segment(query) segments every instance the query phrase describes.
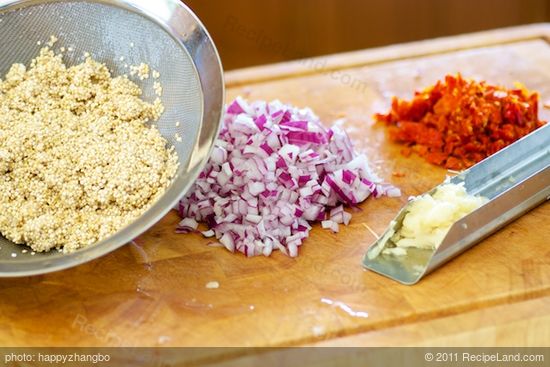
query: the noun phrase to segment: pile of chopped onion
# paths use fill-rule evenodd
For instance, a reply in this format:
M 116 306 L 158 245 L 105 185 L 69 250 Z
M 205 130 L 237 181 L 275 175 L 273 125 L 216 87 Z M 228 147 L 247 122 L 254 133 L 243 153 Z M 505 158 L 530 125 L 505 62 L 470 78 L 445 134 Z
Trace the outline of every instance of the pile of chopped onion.
M 323 227 L 338 233 L 339 224 L 348 224 L 352 215 L 345 211 L 343 205 L 354 206 L 363 201 L 371 194 L 375 196 L 400 196 L 399 189 L 388 185 L 380 185 L 381 181 L 370 169 L 365 155 L 356 153 L 347 134 L 335 126 L 329 129 L 324 128 L 315 114 L 309 109 L 300 109 L 274 101 L 270 103 L 259 101 L 250 104 L 238 96 L 227 108 L 220 134 L 208 163 L 188 193 L 180 202 L 177 209 L 183 218 L 178 227 L 177 232 L 188 232 L 197 230 L 199 221 L 205 222 L 210 229 L 201 233 L 206 237 L 216 237 L 228 250 L 241 252 L 248 256 L 262 255 L 269 256 L 273 250 L 279 250 L 292 257 L 297 256 L 299 247 L 308 236 L 311 229 L 310 222 L 321 221 Z

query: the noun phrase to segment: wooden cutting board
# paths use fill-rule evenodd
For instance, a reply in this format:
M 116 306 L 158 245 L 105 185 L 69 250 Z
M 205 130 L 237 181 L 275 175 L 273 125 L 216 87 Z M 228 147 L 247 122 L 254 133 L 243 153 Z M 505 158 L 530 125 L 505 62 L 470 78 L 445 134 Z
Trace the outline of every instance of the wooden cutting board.
M 543 101 L 550 101 L 550 24 L 544 24 L 395 46 L 226 73 L 228 101 L 240 94 L 250 99 L 278 99 L 299 106 L 309 106 L 328 124 L 339 118 L 360 150 L 367 153 L 375 169 L 385 180 L 403 189 L 402 198 L 369 199 L 354 212 L 351 224 L 335 234 L 315 226 L 296 259 L 275 252 L 271 257 L 249 258 L 207 246 L 207 240 L 196 234 L 180 235 L 173 233 L 179 217 L 172 212 L 136 241 L 115 252 L 76 268 L 46 275 L 16 279 L 0 279 L 0 344 L 4 346 L 228 346 L 441 344 L 446 345 L 549 345 L 550 293 L 550 204 L 543 204 L 413 286 L 405 286 L 362 269 L 361 258 L 374 239 L 371 231 L 380 234 L 410 195 L 417 195 L 442 182 L 447 172 L 417 157 L 405 158 L 399 154 L 400 147 L 389 142 L 383 127 L 372 124 L 372 113 L 387 110 L 392 94 L 409 98 L 414 90 L 430 85 L 450 72 L 511 86 L 514 81 L 522 81 L 528 88 L 539 91 Z M 204 287 L 210 280 L 219 282 L 218 290 Z M 550 121 L 550 110 L 541 107 L 542 118 Z M 403 172 L 405 177 L 392 176 L 393 171 Z

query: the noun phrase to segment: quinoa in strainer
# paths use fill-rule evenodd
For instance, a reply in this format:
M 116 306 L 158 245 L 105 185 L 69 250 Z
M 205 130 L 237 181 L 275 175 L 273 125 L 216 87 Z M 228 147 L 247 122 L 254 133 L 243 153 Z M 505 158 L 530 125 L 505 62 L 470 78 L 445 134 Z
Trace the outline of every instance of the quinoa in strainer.
M 112 77 L 107 67 L 88 56 L 83 63 L 72 67 L 64 66 L 61 54 L 56 54 L 46 46 L 27 68 L 21 64 L 14 64 L 0 84 L 0 233 L 13 242 L 30 246 L 35 251 L 46 251 L 55 248 L 68 252 L 93 244 L 113 234 L 145 212 L 166 190 L 175 175 L 178 163 L 175 150 L 167 147 L 167 142 L 156 128 L 146 123 L 160 117 L 164 108 L 159 98 L 150 104 L 141 99 L 142 90 L 126 76 Z

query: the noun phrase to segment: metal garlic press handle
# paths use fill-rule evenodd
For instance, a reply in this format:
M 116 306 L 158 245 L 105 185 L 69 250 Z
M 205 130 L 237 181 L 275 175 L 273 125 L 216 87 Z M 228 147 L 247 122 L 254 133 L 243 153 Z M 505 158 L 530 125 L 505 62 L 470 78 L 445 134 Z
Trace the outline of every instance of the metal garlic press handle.
M 489 199 L 487 203 L 454 224 L 449 231 L 438 248 L 433 250 L 410 248 L 406 256 L 385 255 L 381 253 L 386 240 L 392 232 L 398 231 L 410 203 L 401 210 L 380 239 L 371 246 L 363 260 L 363 264 L 366 268 L 408 285 L 414 284 L 429 273 L 536 206 L 550 198 L 550 125 L 546 125 L 449 180 L 453 184 L 463 183 L 469 194 L 483 196 Z M 428 192 L 432 195 L 437 187 Z

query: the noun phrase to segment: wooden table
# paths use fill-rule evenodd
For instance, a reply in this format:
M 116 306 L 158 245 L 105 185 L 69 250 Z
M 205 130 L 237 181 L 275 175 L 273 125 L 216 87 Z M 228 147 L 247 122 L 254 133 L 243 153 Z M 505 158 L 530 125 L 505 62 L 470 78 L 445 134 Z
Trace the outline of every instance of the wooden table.
M 205 245 L 209 242 L 198 235 L 178 235 L 173 232 L 179 217 L 172 212 L 132 244 L 106 256 L 76 268 L 42 276 L 0 280 L 0 345 L 11 346 L 237 346 L 358 345 L 379 346 L 402 345 L 509 345 L 550 346 L 550 205 L 545 203 L 413 286 L 404 286 L 361 268 L 361 258 L 374 239 L 369 228 L 379 235 L 409 196 L 419 194 L 442 182 L 447 172 L 417 157 L 405 158 L 399 154 L 400 147 L 389 142 L 383 128 L 372 123 L 372 113 L 386 110 L 392 95 L 410 96 L 413 90 L 427 86 L 448 73 L 461 72 L 465 75 L 508 85 L 517 80 L 540 93 L 543 101 L 550 100 L 550 24 L 543 24 L 389 47 L 230 72 L 226 74 L 228 101 L 240 94 L 250 99 L 276 99 L 313 108 L 327 124 L 341 117 L 358 149 L 366 152 L 380 176 L 403 189 L 402 198 L 368 199 L 353 216 L 351 224 L 335 234 L 315 226 L 295 260 L 279 253 L 250 259 Z M 220 282 L 217 290 L 204 287 L 210 280 Z M 550 121 L 550 110 L 541 107 L 542 117 Z M 392 171 L 405 172 L 404 178 L 393 177 Z M 336 307 L 327 301 L 342 302 Z

